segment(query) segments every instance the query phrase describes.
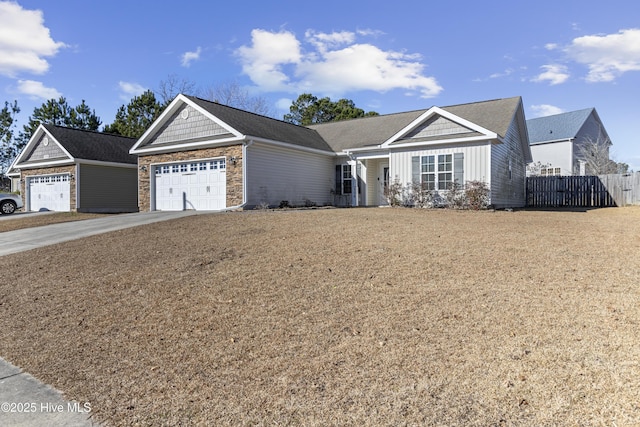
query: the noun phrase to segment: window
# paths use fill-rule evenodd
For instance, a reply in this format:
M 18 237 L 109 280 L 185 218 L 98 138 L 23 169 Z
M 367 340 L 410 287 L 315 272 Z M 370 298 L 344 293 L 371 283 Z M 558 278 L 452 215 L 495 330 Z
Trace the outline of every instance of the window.
M 351 165 L 342 165 L 342 194 L 351 194 L 352 192 L 352 173 L 351 169 L 352 169 Z
M 542 168 L 540 172 L 540 175 L 543 176 L 560 176 L 561 174 L 561 168 Z
M 162 167 L 162 173 L 164 174 L 168 174 L 170 171 L 170 167 L 167 165 L 163 166 Z
M 226 161 L 227 160 L 223 159 L 219 161 L 220 169 L 226 169 Z
M 435 156 L 421 156 L 421 181 L 423 189 L 430 190 L 435 190 L 435 182 L 436 184 L 435 175 Z
M 179 166 L 180 168 L 180 172 L 187 172 L 188 170 L 188 165 L 186 164 L 181 164 Z
M 198 170 L 198 164 L 196 163 L 191 163 L 190 166 L 190 171 L 193 172 Z
M 412 178 L 413 182 L 420 182 L 424 190 L 448 190 L 454 182 L 464 185 L 464 153 L 448 154 L 417 156 L 412 157 Z
M 199 169 L 200 171 L 205 170 L 207 170 L 207 163 L 205 162 L 200 162 L 199 165 Z
M 179 172 L 179 168 L 178 165 L 172 165 L 171 170 L 172 168 L 172 173 L 177 173 Z
M 446 155 L 438 155 L 438 190 L 448 190 L 453 182 L 453 176 L 452 172 L 453 168 L 452 161 L 452 157 L 451 153 Z
M 336 189 L 335 187 L 336 194 L 341 195 L 352 194 L 352 166 L 347 164 L 343 164 L 341 165 L 336 165 L 336 173 L 335 177 L 336 181 Z

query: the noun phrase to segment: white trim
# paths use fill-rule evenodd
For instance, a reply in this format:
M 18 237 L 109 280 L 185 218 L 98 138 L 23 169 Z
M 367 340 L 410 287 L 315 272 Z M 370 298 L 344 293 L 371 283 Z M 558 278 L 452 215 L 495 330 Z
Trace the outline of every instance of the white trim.
M 212 114 L 195 103 L 182 94 L 179 94 L 145 132 L 132 147 L 129 152 L 131 154 L 137 154 L 147 152 L 149 151 L 140 147 L 147 142 L 148 138 L 155 133 L 158 128 L 162 127 L 171 116 L 178 110 L 180 105 L 187 104 L 234 135 L 235 138 L 243 138 L 244 136 L 239 132 L 228 124 L 219 119 Z M 184 144 L 180 146 L 188 146 Z M 165 149 L 168 147 L 162 147 Z
M 22 160 L 26 153 L 31 152 L 35 145 L 42 135 L 43 133 L 47 136 L 59 147 L 68 158 L 67 160 L 61 160 L 64 162 L 75 161 L 74 157 L 59 143 L 55 137 L 46 130 L 42 124 L 40 124 L 26 145 L 18 156 L 12 164 L 9 169 L 19 164 Z M 50 162 L 50 164 L 59 164 L 61 161 L 59 160 L 54 162 Z M 31 163 L 28 167 L 32 167 Z
M 566 142 L 573 142 L 575 139 L 575 137 L 571 137 L 569 138 L 560 139 L 552 140 L 548 140 L 531 143 L 530 142 L 530 146 L 541 145 L 553 143 Z
M 40 163 L 31 163 L 27 165 L 23 165 L 20 167 L 21 171 L 39 168 L 43 168 L 64 165 L 71 165 L 76 164 L 75 160 L 71 159 L 67 159 L 65 160 L 59 160 Z
M 332 151 L 329 151 L 302 146 L 290 143 L 283 142 L 264 138 L 258 137 L 246 137 L 253 141 L 291 149 L 307 152 L 325 155 L 332 157 L 338 156 L 338 154 Z
M 402 129 L 380 145 L 381 148 L 387 148 L 396 140 L 407 134 L 421 124 L 435 115 L 439 115 L 465 127 L 469 128 L 484 135 L 481 139 L 499 139 L 496 133 L 491 131 L 441 108 L 434 106 L 422 114 L 408 125 Z M 428 145 L 428 143 L 423 142 L 421 143 L 414 143 L 394 145 L 394 146 L 403 146 Z M 447 141 L 461 142 L 468 138 L 457 138 Z M 440 139 L 435 142 L 439 143 Z
M 113 167 L 131 168 L 135 169 L 138 167 L 137 164 L 121 163 L 117 162 L 113 162 L 93 160 L 77 159 L 76 162 L 78 164 L 82 164 Z
M 208 161 L 213 160 L 225 159 L 225 165 L 227 162 L 226 156 L 220 155 L 221 156 L 205 157 L 197 157 L 186 160 L 174 161 L 170 161 L 150 163 L 149 164 L 150 167 L 178 164 L 187 164 L 199 162 L 204 162 Z
M 154 147 L 152 146 L 139 149 L 134 152 L 130 150 L 130 154 L 132 154 L 140 156 L 150 154 L 156 154 L 171 153 L 183 151 L 189 151 L 189 149 L 195 149 L 212 148 L 222 146 L 232 145 L 241 143 L 247 138 L 238 138 L 234 137 L 232 138 L 226 138 L 215 140 L 209 140 L 187 143 L 169 145 Z
M 388 147 L 389 149 L 398 148 L 415 147 L 422 146 L 426 147 L 443 145 L 475 142 L 488 141 L 495 143 L 503 143 L 502 139 L 498 138 L 497 134 L 494 133 L 493 136 L 488 136 L 484 135 L 480 136 L 463 138 L 445 139 L 430 141 L 415 142 L 398 144 L 394 144 Z
M 77 211 L 80 205 L 80 173 L 80 164 L 76 163 L 75 168 L 75 181 L 76 179 L 75 186 L 75 210 Z M 74 178 L 70 177 L 70 182 L 72 178 L 73 179 Z

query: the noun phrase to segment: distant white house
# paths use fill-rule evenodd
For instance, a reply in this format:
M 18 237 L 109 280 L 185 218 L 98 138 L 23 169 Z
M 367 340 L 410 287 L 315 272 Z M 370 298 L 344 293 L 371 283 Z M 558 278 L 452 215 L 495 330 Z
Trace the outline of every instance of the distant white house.
M 611 145 L 610 139 L 603 124 L 598 115 L 595 108 L 586 109 L 527 120 L 527 125 L 533 163 L 541 165 L 540 175 L 558 175 L 567 176 L 588 174 L 583 160 L 580 155 L 580 146 L 586 141 L 603 141 Z

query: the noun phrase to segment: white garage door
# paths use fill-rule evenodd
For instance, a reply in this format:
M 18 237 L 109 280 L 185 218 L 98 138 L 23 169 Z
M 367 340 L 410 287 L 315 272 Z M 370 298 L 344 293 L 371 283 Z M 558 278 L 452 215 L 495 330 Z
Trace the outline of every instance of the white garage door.
M 155 165 L 155 210 L 218 210 L 226 208 L 226 164 L 225 159 L 216 159 L 212 160 L 201 160 L 188 163 Z
M 70 211 L 70 176 L 67 174 L 58 174 L 60 175 L 40 176 L 32 177 L 28 178 L 29 194 L 29 210 L 34 211 L 46 210 L 55 211 Z

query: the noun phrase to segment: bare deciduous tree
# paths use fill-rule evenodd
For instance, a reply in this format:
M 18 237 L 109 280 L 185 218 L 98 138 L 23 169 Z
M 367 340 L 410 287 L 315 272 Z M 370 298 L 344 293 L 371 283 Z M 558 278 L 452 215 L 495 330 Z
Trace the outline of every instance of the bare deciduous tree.
M 609 154 L 609 149 L 612 144 L 608 138 L 602 135 L 598 135 L 598 137 L 586 137 L 577 145 L 577 158 L 585 163 L 585 171 L 587 175 L 594 175 L 618 173 L 618 166 L 616 162 L 610 159 Z
M 166 80 L 163 80 L 159 83 L 159 87 L 156 93 L 162 104 L 166 106 L 180 93 L 194 96 L 198 96 L 197 88 L 195 83 L 189 80 L 182 78 L 175 74 L 168 75 Z
M 229 81 L 231 82 L 222 83 L 215 86 L 211 86 L 203 90 L 200 96 L 204 99 L 216 102 L 236 108 L 266 116 L 273 116 L 274 112 L 265 98 L 252 95 L 236 81 Z
M 543 163 L 539 161 L 528 164 L 526 167 L 526 172 L 527 176 L 539 176 L 542 174 L 542 170 L 550 167 L 550 164 L 548 163 L 543 164 Z

